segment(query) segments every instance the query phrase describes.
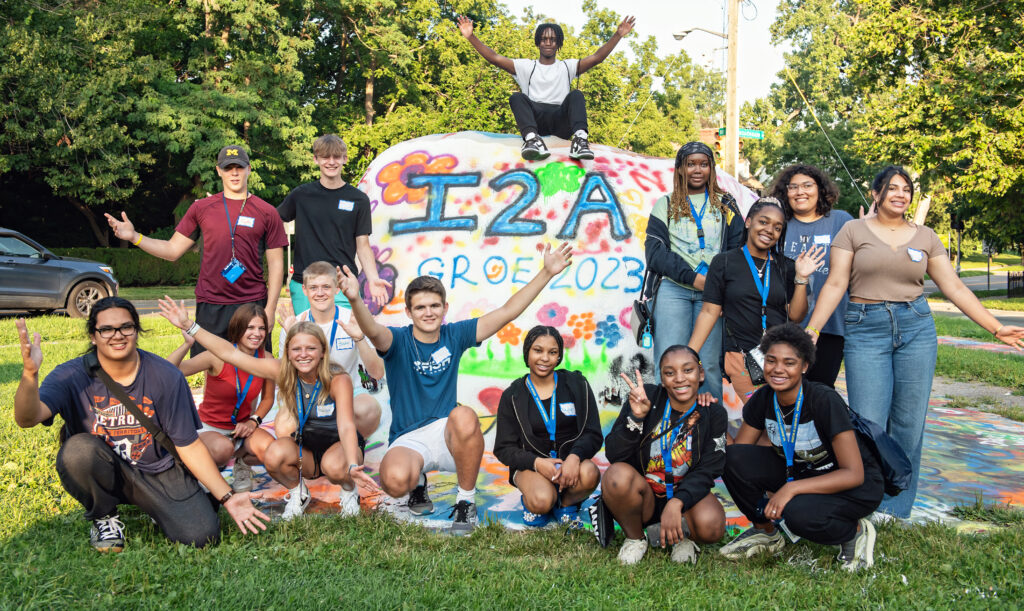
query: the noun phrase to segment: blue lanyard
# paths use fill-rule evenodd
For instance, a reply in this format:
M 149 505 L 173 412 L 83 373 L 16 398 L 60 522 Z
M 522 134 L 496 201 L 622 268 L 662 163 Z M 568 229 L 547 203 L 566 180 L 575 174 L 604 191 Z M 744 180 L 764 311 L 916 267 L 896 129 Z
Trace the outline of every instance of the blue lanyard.
M 297 381 L 296 398 L 296 403 L 298 410 L 298 436 L 299 454 L 300 460 L 302 455 L 302 433 L 304 426 L 313 410 L 317 402 L 318 396 L 320 389 L 320 381 L 318 378 L 313 390 L 308 410 L 302 396 L 302 388 L 301 381 Z
M 232 426 L 237 424 L 237 416 L 244 401 L 247 395 L 252 381 L 254 377 L 252 374 L 249 374 L 243 390 L 241 385 L 237 367 L 235 367 L 236 397 L 236 405 L 231 417 Z M 237 343 L 233 345 L 237 350 Z
M 230 235 L 232 260 L 235 260 L 235 247 L 234 243 L 235 233 L 245 205 L 249 196 L 248 191 L 246 194 L 239 211 L 239 216 L 233 225 L 230 216 L 226 202 L 226 197 L 223 191 L 221 191 L 222 200 L 227 218 Z
M 661 435 L 661 451 L 665 473 L 666 499 L 673 499 L 673 469 L 671 452 L 680 428 L 685 423 L 687 418 L 695 409 L 697 405 L 696 403 L 678 419 L 676 425 L 672 430 L 670 434 L 664 434 L 670 425 L 672 408 L 667 398 L 665 409 L 662 420 Z
M 765 277 L 763 283 L 746 245 L 743 245 L 742 250 L 752 274 L 755 285 L 761 297 L 761 312 L 762 332 L 765 333 L 767 326 L 766 318 L 767 308 L 767 300 L 770 288 L 770 279 L 771 257 L 770 253 L 768 253 L 765 265 Z
M 699 246 L 701 250 L 705 249 L 705 235 L 702 226 L 703 217 L 704 217 L 709 199 L 709 190 L 706 186 L 705 193 L 705 199 L 700 211 L 699 216 L 688 194 L 687 195 L 687 200 L 690 207 L 691 213 L 697 228 L 697 233 L 699 242 Z
M 779 425 L 781 442 L 786 462 L 787 470 L 787 481 L 793 481 L 793 471 L 795 448 L 803 399 L 802 385 L 801 385 L 795 406 L 792 418 L 792 424 L 788 432 L 787 431 L 778 401 L 777 396 L 773 392 L 773 403 L 776 419 Z
M 332 321 L 332 325 L 330 337 L 330 341 L 328 345 L 328 359 L 330 355 L 330 352 L 334 349 L 336 332 L 338 327 L 338 320 L 340 316 L 340 308 L 336 305 L 334 317 Z M 312 316 L 310 313 L 310 319 Z
M 554 373 L 554 386 L 550 401 L 550 413 L 546 412 L 542 402 L 529 376 L 526 377 L 526 384 L 541 415 L 546 428 L 548 432 L 551 444 L 551 448 L 549 453 L 551 458 L 557 459 L 558 455 L 555 443 L 556 429 L 556 405 L 557 383 L 557 373 Z

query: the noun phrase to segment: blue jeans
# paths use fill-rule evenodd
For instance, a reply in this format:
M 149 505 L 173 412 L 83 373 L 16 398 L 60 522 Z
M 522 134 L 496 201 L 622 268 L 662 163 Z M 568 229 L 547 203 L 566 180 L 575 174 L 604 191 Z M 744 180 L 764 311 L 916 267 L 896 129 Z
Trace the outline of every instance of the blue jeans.
M 660 382 L 659 362 L 664 351 L 671 346 L 677 344 L 685 345 L 689 340 L 703 304 L 703 292 L 681 286 L 667 279 L 663 279 L 659 287 L 653 314 L 654 324 L 654 360 L 653 365 L 656 379 Z M 722 349 L 722 318 L 718 319 L 699 353 L 705 372 L 705 380 L 700 388 L 700 392 L 709 392 L 721 401 L 722 397 L 722 375 L 719 363 Z
M 302 284 L 291 279 L 288 286 L 294 315 L 297 315 L 309 309 L 309 302 L 302 289 Z M 351 310 L 351 306 L 344 294 L 339 290 L 335 297 L 335 304 L 343 308 Z
M 885 302 L 874 304 L 849 303 L 845 316 L 846 330 L 844 354 L 847 386 L 851 408 L 864 417 L 885 426 L 888 432 L 907 454 L 914 467 L 910 488 L 893 497 L 886 496 L 878 510 L 902 518 L 908 518 L 916 498 L 926 417 L 936 362 L 937 340 L 933 318 L 925 296 L 910 302 Z

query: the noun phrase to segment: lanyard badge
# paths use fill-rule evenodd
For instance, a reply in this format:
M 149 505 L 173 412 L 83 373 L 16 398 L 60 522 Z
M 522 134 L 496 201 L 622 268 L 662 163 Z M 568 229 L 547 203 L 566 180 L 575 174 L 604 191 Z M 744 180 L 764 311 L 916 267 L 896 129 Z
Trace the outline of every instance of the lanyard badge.
M 803 396 L 802 387 L 801 385 L 792 417 L 792 424 L 787 431 L 777 397 L 773 392 L 773 405 L 776 418 L 779 425 L 779 430 L 780 440 L 783 450 L 786 462 L 787 482 L 793 481 L 795 447 L 800 417 L 802 408 Z
M 236 405 L 231 416 L 231 421 L 232 425 L 237 425 L 237 416 L 248 392 L 254 377 L 252 374 L 249 374 L 243 389 L 241 383 L 237 366 L 235 369 L 236 395 Z M 237 350 L 237 343 L 233 345 Z
M 670 402 L 667 398 L 662 420 L 660 447 L 664 466 L 666 494 L 666 499 L 673 499 L 673 486 L 674 480 L 672 458 L 671 452 L 680 429 L 687 419 L 697 406 L 696 403 L 677 420 L 676 425 L 669 434 L 664 433 L 669 429 L 672 411 Z
M 771 258 L 770 252 L 767 256 L 765 267 L 765 275 L 763 283 L 746 245 L 743 245 L 742 250 L 752 275 L 756 287 L 761 298 L 761 311 L 762 333 L 766 331 L 767 325 L 766 321 L 767 305 L 767 300 L 770 288 Z
M 549 454 L 552 459 L 557 459 L 558 455 L 555 443 L 556 427 L 556 405 L 557 383 L 557 373 L 554 373 L 554 386 L 550 401 L 550 413 L 546 412 L 542 402 L 528 374 L 526 384 L 541 415 L 549 436 L 551 447 Z
M 704 202 L 700 210 L 699 215 L 688 194 L 687 199 L 691 212 L 692 217 L 697 228 L 697 232 L 699 247 L 702 252 L 705 248 L 705 235 L 702 224 L 706 211 L 709 198 L 709 188 L 705 188 L 705 197 Z M 702 260 L 694 271 L 698 274 L 707 276 L 708 266 L 706 262 Z
M 321 387 L 319 378 L 313 388 L 311 399 L 308 408 L 302 396 L 302 389 L 301 382 L 297 381 L 296 396 L 296 404 L 298 415 L 297 441 L 299 446 L 299 451 L 300 465 L 301 467 L 302 449 L 302 434 L 304 426 L 317 402 L 319 392 Z
M 226 202 L 226 198 L 222 192 L 222 200 L 227 218 L 230 235 L 231 247 L 231 258 L 227 265 L 222 269 L 221 274 L 229 283 L 233 283 L 238 280 L 247 269 L 235 256 L 235 233 L 249 195 L 246 192 L 246 197 L 241 206 L 238 219 L 232 224 L 230 214 Z

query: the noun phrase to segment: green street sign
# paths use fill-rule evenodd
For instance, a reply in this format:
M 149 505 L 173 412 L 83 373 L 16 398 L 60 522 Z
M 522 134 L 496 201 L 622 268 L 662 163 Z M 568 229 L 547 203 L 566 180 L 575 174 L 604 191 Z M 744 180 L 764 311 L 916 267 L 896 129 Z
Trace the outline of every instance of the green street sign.
M 755 130 L 743 128 L 739 128 L 739 137 L 743 138 L 760 140 L 764 140 L 764 131 L 760 130 Z M 726 136 L 726 128 L 721 126 L 718 130 L 718 136 Z

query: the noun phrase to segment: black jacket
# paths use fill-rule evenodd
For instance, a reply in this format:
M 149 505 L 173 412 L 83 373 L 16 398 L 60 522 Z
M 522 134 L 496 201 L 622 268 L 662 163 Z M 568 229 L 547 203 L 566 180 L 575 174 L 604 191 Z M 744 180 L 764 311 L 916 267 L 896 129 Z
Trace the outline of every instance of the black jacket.
M 495 457 L 509 468 L 509 482 L 518 470 L 532 470 L 536 457 L 548 458 L 548 454 L 537 448 L 544 447 L 549 443 L 549 438 L 540 438 L 535 435 L 529 423 L 528 410 L 534 409 L 533 399 L 525 382 L 526 376 L 514 380 L 501 396 L 497 411 L 497 428 L 493 451 Z M 577 417 L 578 435 L 558 448 L 558 457 L 564 460 L 569 454 L 576 454 L 581 460 L 591 458 L 600 450 L 603 439 L 598 408 L 593 391 L 582 372 L 558 369 L 559 382 L 565 381 L 568 390 L 577 406 Z
M 716 403 L 708 407 L 698 406 L 694 413 L 701 414 L 694 428 L 691 467 L 682 480 L 674 482 L 674 497 L 683 501 L 683 511 L 690 509 L 709 493 L 715 481 L 724 471 L 726 456 L 725 449 L 728 418 L 725 409 Z M 664 386 L 645 384 L 645 390 L 652 405 L 642 424 L 642 432 L 628 429 L 626 419 L 632 415 L 628 397 L 606 440 L 605 455 L 609 463 L 623 462 L 630 465 L 643 476 L 651 456 L 652 436 L 660 425 L 667 399 L 667 392 Z
M 665 222 L 651 215 L 649 218 L 646 232 L 645 249 L 646 264 L 650 270 L 659 275 L 672 280 L 679 284 L 692 286 L 697 274 L 681 256 L 672 251 L 668 228 Z M 722 223 L 721 252 L 742 246 L 744 223 L 743 218 L 738 209 L 734 198 L 729 194 L 724 194 L 721 200 L 731 214 L 727 214 L 726 222 Z

